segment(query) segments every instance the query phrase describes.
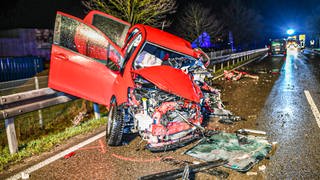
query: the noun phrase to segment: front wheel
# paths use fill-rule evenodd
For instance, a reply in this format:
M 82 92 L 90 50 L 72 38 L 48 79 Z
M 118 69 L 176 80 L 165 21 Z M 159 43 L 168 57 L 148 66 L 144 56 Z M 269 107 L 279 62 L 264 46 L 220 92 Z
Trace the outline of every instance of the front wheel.
M 106 141 L 108 145 L 113 146 L 117 146 L 121 145 L 123 133 L 124 123 L 125 111 L 123 106 L 117 106 L 117 104 L 116 103 L 112 103 L 110 107 L 108 118 L 108 121 L 106 129 Z

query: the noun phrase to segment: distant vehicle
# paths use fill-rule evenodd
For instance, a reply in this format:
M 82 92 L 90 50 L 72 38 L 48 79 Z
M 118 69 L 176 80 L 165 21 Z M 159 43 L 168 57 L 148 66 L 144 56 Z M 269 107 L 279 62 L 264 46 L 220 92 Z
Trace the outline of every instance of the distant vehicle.
M 288 39 L 286 45 L 287 50 L 290 51 L 297 51 L 301 50 L 300 42 L 298 40 L 294 39 Z
M 273 40 L 272 40 L 270 45 L 269 46 L 269 54 L 272 55 L 282 54 L 285 55 L 286 53 L 286 41 L 282 39 L 275 39 Z

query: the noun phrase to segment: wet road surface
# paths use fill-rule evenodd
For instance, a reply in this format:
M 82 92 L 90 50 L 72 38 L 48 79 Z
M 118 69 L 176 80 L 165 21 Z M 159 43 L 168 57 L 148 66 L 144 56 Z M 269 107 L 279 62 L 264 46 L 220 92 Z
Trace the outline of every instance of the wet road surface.
M 270 140 L 278 142 L 278 147 L 274 156 L 272 156 L 266 172 L 268 179 L 320 179 L 320 128 L 317 123 L 316 119 L 306 98 L 305 91 L 309 91 L 312 98 L 319 110 L 320 104 L 319 69 L 320 57 L 315 55 L 311 55 L 307 53 L 298 55 L 292 52 L 288 52 L 286 59 L 282 67 L 279 79 L 275 83 L 267 100 L 264 108 L 257 120 L 258 124 L 258 129 L 265 130 L 268 134 Z
M 247 128 L 265 130 L 268 134 L 269 141 L 277 141 L 279 146 L 275 154 L 268 160 L 264 160 L 255 166 L 251 171 L 258 172 L 257 176 L 251 176 L 224 168 L 220 169 L 230 173 L 229 179 L 319 179 L 320 169 L 319 164 L 320 144 L 319 131 L 320 131 L 303 90 L 308 90 L 317 107 L 320 107 L 320 91 L 319 87 L 320 73 L 320 56 L 308 54 L 304 55 L 295 55 L 289 54 L 285 61 L 281 56 L 268 57 L 254 62 L 240 70 L 259 75 L 259 81 L 248 78 L 244 78 L 239 81 L 228 81 L 220 80 L 216 82 L 222 90 L 222 99 L 227 102 L 226 108 L 246 119 L 233 125 L 214 124 L 213 127 L 227 132 L 232 132 L 240 128 Z M 145 143 L 140 144 L 141 138 L 135 136 L 128 145 L 117 147 L 109 147 L 105 145 L 104 137 L 78 150 L 68 158 L 62 158 L 30 174 L 30 179 L 136 179 L 140 176 L 171 169 L 178 168 L 160 161 L 161 158 L 172 157 L 180 160 L 195 161 L 194 158 L 181 154 L 192 145 L 173 151 L 162 153 L 154 153 L 141 149 Z M 199 179 L 217 179 L 214 177 L 199 173 Z M 263 164 L 267 166 L 265 173 L 259 172 L 257 168 Z M 280 73 L 269 73 L 274 69 L 278 69 L 282 66 Z M 257 71 L 265 71 L 260 73 Z

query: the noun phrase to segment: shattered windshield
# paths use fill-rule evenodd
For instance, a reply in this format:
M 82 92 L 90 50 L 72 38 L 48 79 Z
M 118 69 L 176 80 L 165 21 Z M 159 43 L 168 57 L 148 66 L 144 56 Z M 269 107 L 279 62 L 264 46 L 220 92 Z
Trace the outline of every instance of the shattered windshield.
M 176 52 L 173 51 L 153 44 L 148 42 L 146 42 L 136 59 L 134 63 L 134 68 L 136 69 L 153 66 L 166 65 L 173 66 L 171 67 L 177 68 L 190 67 L 196 65 L 203 66 L 202 62 L 190 56 Z

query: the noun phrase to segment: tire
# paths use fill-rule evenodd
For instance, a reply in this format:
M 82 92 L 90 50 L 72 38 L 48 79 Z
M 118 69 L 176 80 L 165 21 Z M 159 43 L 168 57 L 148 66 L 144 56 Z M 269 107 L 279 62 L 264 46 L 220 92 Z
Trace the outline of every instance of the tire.
M 108 121 L 106 129 L 106 141 L 109 146 L 120 146 L 122 142 L 123 131 L 124 127 L 124 118 L 125 114 L 124 107 L 122 106 L 117 106 L 117 104 L 116 103 L 112 103 L 110 107 L 108 118 Z

